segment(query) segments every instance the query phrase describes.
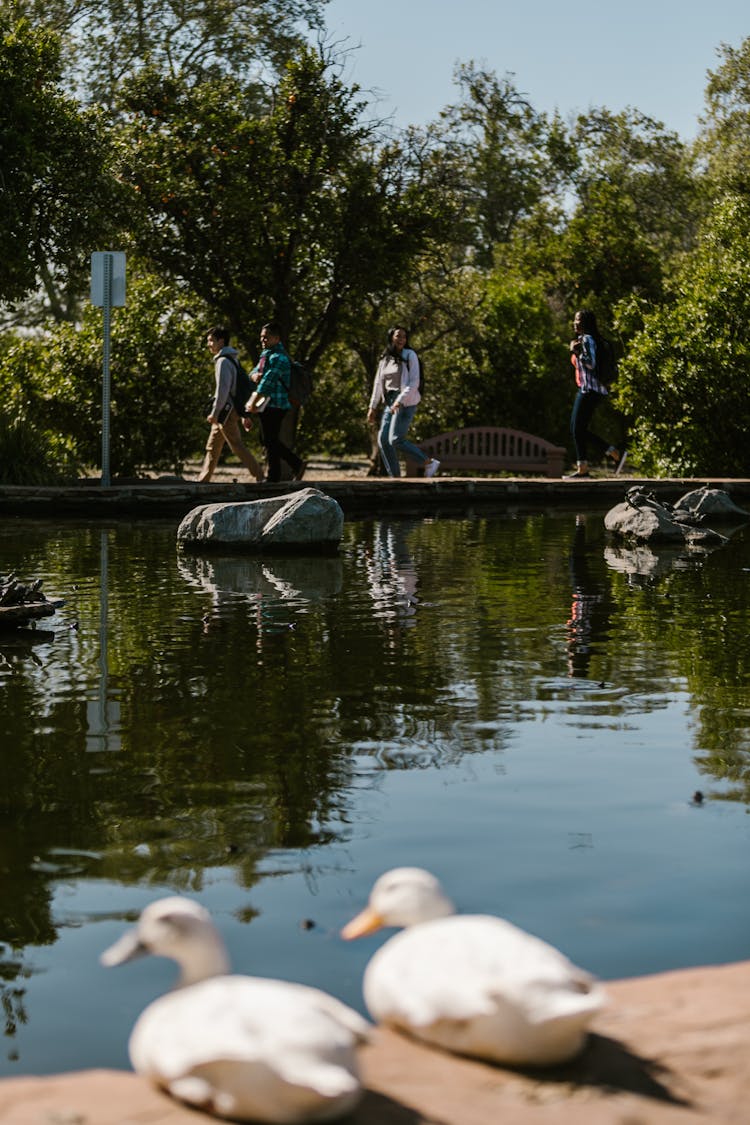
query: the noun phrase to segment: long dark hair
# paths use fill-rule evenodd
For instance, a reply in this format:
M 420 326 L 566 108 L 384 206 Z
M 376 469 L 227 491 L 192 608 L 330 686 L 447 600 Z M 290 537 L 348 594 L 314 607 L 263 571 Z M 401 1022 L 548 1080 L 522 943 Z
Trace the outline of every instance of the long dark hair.
M 589 309 L 579 310 L 581 333 L 595 337 L 599 334 L 595 313 Z
M 387 334 L 387 338 L 388 342 L 383 354 L 382 358 L 390 357 L 399 360 L 402 353 L 394 347 L 393 340 L 395 335 L 399 330 L 403 331 L 406 337 L 404 347 L 408 347 L 409 343 L 409 333 L 407 328 L 402 325 L 396 324 L 389 328 Z

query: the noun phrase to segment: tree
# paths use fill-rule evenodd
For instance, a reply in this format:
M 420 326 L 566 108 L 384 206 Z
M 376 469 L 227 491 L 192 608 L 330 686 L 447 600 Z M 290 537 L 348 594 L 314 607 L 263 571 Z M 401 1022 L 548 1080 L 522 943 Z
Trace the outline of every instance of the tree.
M 641 467 L 647 472 L 689 475 L 747 475 L 750 470 L 747 435 L 750 425 L 750 285 L 747 268 L 750 252 L 750 200 L 743 195 L 728 195 L 718 201 L 704 227 L 696 250 L 689 256 L 670 287 L 669 299 L 644 313 L 636 300 L 623 305 L 619 314 L 620 327 L 633 339 L 620 370 L 617 401 L 633 419 L 631 433 Z
M 423 189 L 406 156 L 398 146 L 378 146 L 375 126 L 362 120 L 362 104 L 337 76 L 332 61 L 307 48 L 289 62 L 266 110 L 259 114 L 253 90 L 245 97 L 237 84 L 215 79 L 191 87 L 148 70 L 126 86 L 125 99 L 131 122 L 120 139 L 121 173 L 141 208 L 143 250 L 160 271 L 187 284 L 250 347 L 255 347 L 258 325 L 271 317 L 279 321 L 296 354 L 313 366 L 335 339 L 346 309 L 404 274 L 408 263 L 440 221 L 431 192 Z
M 460 101 L 442 110 L 439 121 L 431 130 L 435 150 L 433 162 L 449 170 L 456 195 L 463 203 L 464 223 L 455 228 L 454 236 L 463 239 L 464 248 L 473 248 L 478 266 L 491 267 L 496 244 L 509 240 L 517 224 L 556 194 L 563 170 L 568 170 L 573 158 L 560 121 L 538 113 L 523 94 L 517 90 L 511 74 L 501 78 L 471 62 L 457 67 L 455 79 L 461 93 Z
M 700 215 L 698 191 L 690 152 L 675 132 L 635 109 L 628 108 L 616 114 L 604 108 L 596 108 L 577 118 L 571 133 L 571 144 L 577 157 L 570 181 L 578 199 L 577 212 L 585 215 L 591 205 L 598 206 L 603 189 L 607 200 L 618 199 L 630 209 L 640 236 L 662 256 L 672 256 L 691 247 Z
M 111 333 L 111 464 L 115 476 L 133 475 L 146 467 L 177 471 L 206 438 L 205 410 L 213 387 L 212 369 L 205 351 L 205 329 L 209 321 L 206 309 L 187 291 L 153 276 L 133 261 L 128 283 L 127 305 L 113 310 Z M 46 478 L 54 476 L 54 457 L 69 469 L 100 464 L 101 449 L 102 383 L 102 310 L 88 305 L 76 326 L 65 323 L 52 326 L 43 338 L 22 338 L 10 343 L 0 355 L 0 385 L 8 411 L 0 410 L 0 472 L 8 481 L 37 470 L 41 461 Z M 39 436 L 39 447 L 29 465 L 23 461 L 14 467 L 2 452 L 16 434 L 15 415 L 21 416 Z
M 44 287 L 53 313 L 62 316 L 67 312 L 59 290 L 77 289 L 88 264 L 89 251 L 111 228 L 119 191 L 109 168 L 110 141 L 98 111 L 84 111 L 60 90 L 59 44 L 55 35 L 45 30 L 36 30 L 23 20 L 14 22 L 6 13 L 0 19 L 0 176 L 3 204 L 0 214 L 0 301 L 18 301 L 40 282 Z
M 34 23 L 57 30 L 64 40 L 67 78 L 71 86 L 85 98 L 115 107 L 121 82 L 148 67 L 191 85 L 220 74 L 264 84 L 268 79 L 268 73 L 279 69 L 302 41 L 304 28 L 321 28 L 323 0 L 183 0 L 139 0 L 134 4 L 119 0 L 16 0 Z
M 703 127 L 696 143 L 696 153 L 705 163 L 709 190 L 713 194 L 722 190 L 750 193 L 750 36 L 736 49 L 723 43 L 718 52 L 722 61 L 716 71 L 710 72 L 705 96 L 706 110 L 702 122 Z

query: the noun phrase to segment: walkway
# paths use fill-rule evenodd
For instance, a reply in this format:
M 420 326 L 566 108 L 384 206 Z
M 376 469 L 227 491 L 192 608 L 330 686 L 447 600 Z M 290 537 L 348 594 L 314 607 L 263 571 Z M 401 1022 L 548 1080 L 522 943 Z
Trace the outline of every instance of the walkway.
M 714 968 L 692 969 L 606 984 L 611 1005 L 596 1018 L 593 1035 L 581 1057 L 569 1065 L 538 1073 L 514 1071 L 448 1055 L 416 1044 L 389 1031 L 378 1031 L 372 1046 L 363 1050 L 363 1070 L 367 1093 L 359 1108 L 345 1120 L 348 1125 L 703 1125 L 745 1125 L 750 1103 L 750 962 Z M 0 1121 L 13 1125 L 148 1125 L 207 1125 L 216 1119 L 191 1111 L 150 1088 L 145 1081 L 123 1071 L 101 1070 L 46 1077 L 20 1077 L 0 1081 Z
M 213 482 L 199 484 L 192 469 L 183 477 L 163 476 L 115 482 L 110 488 L 103 488 L 97 479 L 87 479 L 68 487 L 0 486 L 0 514 L 19 516 L 108 518 L 114 516 L 142 517 L 181 517 L 200 504 L 247 501 L 313 486 L 337 499 L 346 516 L 454 514 L 522 507 L 609 507 L 622 500 L 628 489 L 637 483 L 660 498 L 675 500 L 686 492 L 705 484 L 727 490 L 740 506 L 750 503 L 750 479 L 676 478 L 658 480 L 628 477 L 595 476 L 587 480 L 566 481 L 544 477 L 439 477 L 429 480 L 410 478 L 367 478 L 366 463 L 341 463 L 313 461 L 303 481 L 270 485 L 244 484 L 239 467 L 221 468 Z

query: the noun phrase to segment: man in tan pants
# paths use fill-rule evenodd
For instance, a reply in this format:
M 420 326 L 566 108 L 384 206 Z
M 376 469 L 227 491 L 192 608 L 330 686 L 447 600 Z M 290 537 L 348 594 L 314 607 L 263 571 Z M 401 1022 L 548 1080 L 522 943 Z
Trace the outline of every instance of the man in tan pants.
M 225 441 L 251 475 L 259 482 L 264 478 L 262 468 L 244 444 L 241 433 L 238 414 L 233 404 L 233 393 L 235 389 L 237 374 L 237 366 L 234 360 L 238 353 L 229 343 L 229 331 L 223 327 L 218 326 L 210 329 L 207 335 L 207 345 L 215 361 L 215 394 L 207 419 L 211 427 L 205 450 L 205 455 L 197 481 L 209 481 L 215 470 Z

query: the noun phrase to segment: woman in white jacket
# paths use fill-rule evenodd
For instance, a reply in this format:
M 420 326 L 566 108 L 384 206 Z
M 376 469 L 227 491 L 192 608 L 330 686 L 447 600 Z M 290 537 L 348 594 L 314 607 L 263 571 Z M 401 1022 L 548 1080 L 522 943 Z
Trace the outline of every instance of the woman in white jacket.
M 407 440 L 406 436 L 419 402 L 420 363 L 416 352 L 408 346 L 408 334 L 406 329 L 396 325 L 388 331 L 388 345 L 379 362 L 375 376 L 368 411 L 368 421 L 373 424 L 376 419 L 376 408 L 381 401 L 385 403 L 378 433 L 378 445 L 387 474 L 391 477 L 400 477 L 398 454 L 402 453 L 423 464 L 425 477 L 432 477 L 437 473 L 440 462 L 427 456 L 416 444 Z

